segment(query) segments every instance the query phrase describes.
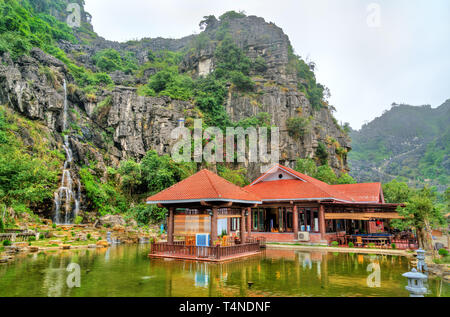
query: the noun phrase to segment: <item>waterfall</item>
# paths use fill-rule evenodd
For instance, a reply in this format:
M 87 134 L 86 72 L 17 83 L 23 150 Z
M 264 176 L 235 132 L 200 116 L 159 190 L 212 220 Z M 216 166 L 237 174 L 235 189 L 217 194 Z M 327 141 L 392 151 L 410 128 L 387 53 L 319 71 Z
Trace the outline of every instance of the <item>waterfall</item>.
M 78 179 L 77 184 L 76 193 L 74 193 L 74 183 L 71 172 L 73 157 L 68 135 L 64 135 L 64 142 L 63 147 L 66 154 L 66 159 L 64 163 L 60 187 L 58 189 L 54 194 L 54 222 L 57 224 L 71 224 L 79 212 L 80 205 L 81 185 Z M 64 98 L 63 119 L 62 128 L 65 133 L 67 129 L 68 106 L 66 81 L 64 79 Z

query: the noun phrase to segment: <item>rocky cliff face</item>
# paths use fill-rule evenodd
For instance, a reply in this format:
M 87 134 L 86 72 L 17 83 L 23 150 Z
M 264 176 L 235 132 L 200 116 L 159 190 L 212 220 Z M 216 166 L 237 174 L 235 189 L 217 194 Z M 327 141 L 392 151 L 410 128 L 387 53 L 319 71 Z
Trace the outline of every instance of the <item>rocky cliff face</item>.
M 0 103 L 6 104 L 28 118 L 43 121 L 53 131 L 62 132 L 62 112 L 64 99 L 62 85 L 64 78 L 68 82 L 71 129 L 76 132 L 71 139 L 75 159 L 81 165 L 95 161 L 102 174 L 106 173 L 106 165 L 117 166 L 120 161 L 131 157 L 139 159 L 151 148 L 162 154 L 169 154 L 173 143 L 170 139 L 170 132 L 177 124 L 178 118 L 198 116 L 193 104 L 189 102 L 174 100 L 168 97 L 141 97 L 133 86 L 147 80 L 150 73 L 144 79 L 119 72 L 111 74 L 117 87 L 103 90 L 91 97 L 81 92 L 76 86 L 64 63 L 38 49 L 33 49 L 30 55 L 22 57 L 13 62 L 6 53 L 1 57 L 0 70 Z M 289 39 L 280 28 L 257 17 L 252 16 L 230 21 L 228 27 L 233 39 L 250 59 L 263 58 L 266 64 L 265 71 L 250 74 L 256 85 L 256 90 L 251 94 L 242 94 L 230 85 L 225 107 L 233 122 L 265 112 L 271 115 L 273 125 L 280 127 L 281 134 L 280 143 L 281 164 L 293 167 L 297 158 L 313 158 L 320 141 L 327 145 L 330 166 L 338 173 L 348 171 L 346 155 L 338 155 L 337 147 L 350 151 L 350 140 L 336 123 L 328 107 L 314 110 L 305 94 L 297 89 L 298 83 L 303 80 L 289 70 Z M 92 59 L 96 52 L 108 48 L 133 52 L 141 65 L 148 61 L 148 52 L 164 49 L 173 51 L 188 50 L 198 36 L 191 36 L 179 40 L 163 39 L 145 39 L 137 42 L 117 43 L 95 37 L 85 44 L 60 43 L 60 47 L 80 65 L 93 70 L 97 69 Z M 215 65 L 214 54 L 217 42 L 213 41 L 204 48 L 187 54 L 180 66 L 181 70 L 194 76 L 204 76 L 214 70 Z M 309 128 L 302 138 L 291 137 L 287 130 L 286 123 L 288 119 L 300 115 L 310 119 Z M 212 23 L 204 31 L 212 40 L 218 36 L 219 25 Z M 260 174 L 259 165 L 247 165 L 249 180 Z M 85 21 L 89 23 L 89 16 L 84 16 Z
M 74 149 L 74 157 L 82 165 L 87 164 L 94 159 L 106 172 L 106 163 L 117 166 L 120 160 L 130 158 L 142 158 L 148 150 L 155 149 L 161 154 L 169 154 L 173 142 L 170 138 L 170 132 L 176 127 L 178 119 L 187 115 L 193 116 L 193 106 L 188 102 L 173 100 L 168 97 L 146 97 L 138 96 L 135 88 L 117 86 L 112 91 L 104 90 L 95 100 L 91 100 L 78 90 L 69 85 L 68 99 L 72 110 L 69 114 L 72 129 L 76 131 L 73 135 L 71 142 Z M 14 62 L 6 54 L 0 58 L 0 103 L 7 105 L 26 117 L 35 120 L 41 120 L 53 131 L 62 133 L 62 124 L 64 93 L 62 85 L 64 79 L 70 82 L 72 79 L 63 63 L 38 49 L 33 49 L 30 56 L 25 56 Z M 58 141 L 63 142 L 61 137 Z
M 258 58 L 263 58 L 267 68 L 262 72 L 252 72 L 252 78 L 256 84 L 256 91 L 252 94 L 243 94 L 230 86 L 226 108 L 228 113 L 234 122 L 251 117 L 263 112 L 271 115 L 273 125 L 280 128 L 280 163 L 293 168 L 298 158 L 313 158 L 320 142 L 327 144 L 330 165 L 337 173 L 348 172 L 347 155 L 339 156 L 336 151 L 338 146 L 347 152 L 351 150 L 350 139 L 337 124 L 332 114 L 328 108 L 314 110 L 305 94 L 298 90 L 298 83 L 304 80 L 289 70 L 289 50 L 291 46 L 288 36 L 278 27 L 272 23 L 267 23 L 262 17 L 250 16 L 229 21 L 227 28 L 238 47 L 242 49 L 249 58 L 254 61 Z M 208 46 L 198 50 L 195 54 L 187 55 L 182 65 L 183 70 L 197 76 L 206 75 L 214 70 L 215 61 L 214 54 L 216 49 L 218 32 L 220 28 L 220 22 L 209 24 L 204 33 L 212 40 Z M 286 124 L 289 119 L 297 116 L 310 118 L 309 128 L 303 138 L 297 139 L 290 136 Z M 247 166 L 252 179 L 260 173 L 259 164 L 255 166 Z M 330 142 L 330 138 L 336 140 L 339 145 L 334 142 Z

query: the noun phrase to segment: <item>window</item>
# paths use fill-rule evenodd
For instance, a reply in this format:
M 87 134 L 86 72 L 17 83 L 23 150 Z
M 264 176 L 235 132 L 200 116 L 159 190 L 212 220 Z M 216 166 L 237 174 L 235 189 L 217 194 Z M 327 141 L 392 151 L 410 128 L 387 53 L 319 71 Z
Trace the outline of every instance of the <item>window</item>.
M 254 209 L 252 212 L 253 218 L 253 230 L 257 231 L 258 229 L 258 209 Z
M 264 209 L 260 209 L 259 212 L 259 231 L 265 231 L 265 227 L 264 220 L 265 220 L 264 215 Z
M 239 218 L 231 218 L 231 231 L 238 231 L 239 229 L 240 223 Z
M 306 209 L 300 208 L 302 209 L 299 209 L 299 231 L 319 232 L 319 227 L 318 210 L 316 209 L 312 209 L 308 208 Z

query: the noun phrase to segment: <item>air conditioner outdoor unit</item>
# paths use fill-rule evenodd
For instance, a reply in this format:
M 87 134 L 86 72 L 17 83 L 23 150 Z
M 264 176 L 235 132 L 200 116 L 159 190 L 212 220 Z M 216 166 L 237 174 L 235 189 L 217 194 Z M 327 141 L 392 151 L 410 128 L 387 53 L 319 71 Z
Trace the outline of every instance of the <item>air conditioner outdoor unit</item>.
M 309 232 L 298 232 L 297 240 L 302 241 L 310 241 L 310 237 Z
M 196 245 L 197 247 L 204 246 L 210 246 L 210 235 L 208 234 L 196 234 Z

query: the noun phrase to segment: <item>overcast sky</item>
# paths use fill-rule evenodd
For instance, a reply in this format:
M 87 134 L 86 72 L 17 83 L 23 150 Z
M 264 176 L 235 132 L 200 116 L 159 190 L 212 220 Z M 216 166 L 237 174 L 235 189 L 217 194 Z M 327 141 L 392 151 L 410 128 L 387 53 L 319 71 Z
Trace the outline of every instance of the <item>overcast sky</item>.
M 436 108 L 450 97 L 450 0 L 382 0 L 376 1 L 354 0 L 166 0 L 86 0 L 86 10 L 92 14 L 95 31 L 107 39 L 121 41 L 151 37 L 178 38 L 200 32 L 198 25 L 203 16 L 212 14 L 219 16 L 229 10 L 244 11 L 249 15 L 260 16 L 282 28 L 289 37 L 297 54 L 317 63 L 316 75 L 319 81 L 331 90 L 330 103 L 337 108 L 336 116 L 339 121 L 350 122 L 352 127 L 356 128 L 382 114 L 393 102 L 420 105 L 429 104 Z

